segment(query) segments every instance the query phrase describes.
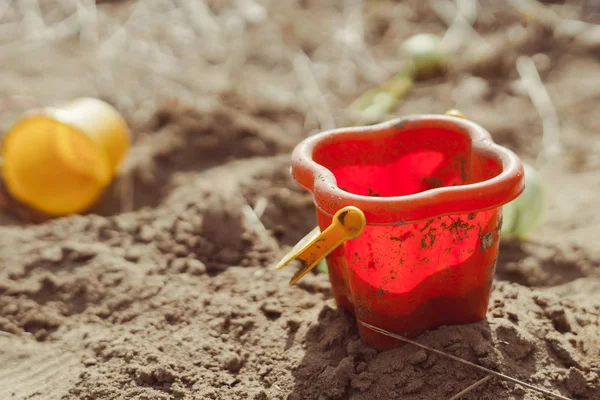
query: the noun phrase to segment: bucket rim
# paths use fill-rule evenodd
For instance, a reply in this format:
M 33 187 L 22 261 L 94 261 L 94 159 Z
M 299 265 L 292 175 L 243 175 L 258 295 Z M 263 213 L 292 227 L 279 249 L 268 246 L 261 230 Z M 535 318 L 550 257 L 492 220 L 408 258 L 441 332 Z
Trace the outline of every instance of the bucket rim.
M 296 146 L 292 154 L 291 173 L 295 181 L 306 190 L 312 193 L 317 209 L 326 214 L 332 216 L 340 209 L 346 206 L 356 206 L 364 212 L 368 224 L 372 225 L 409 223 L 452 214 L 465 214 L 497 208 L 517 198 L 523 192 L 525 184 L 523 163 L 515 153 L 508 149 L 495 143 L 489 133 L 480 125 L 472 121 L 458 117 L 434 114 L 404 116 L 374 125 L 366 126 L 337 128 L 319 133 L 305 139 Z M 365 137 L 389 137 L 408 130 L 424 129 L 437 128 L 461 133 L 471 138 L 471 150 L 489 159 L 499 161 L 503 170 L 495 177 L 479 182 L 462 185 L 436 188 L 413 194 L 389 197 L 377 197 L 360 195 L 344 191 L 338 187 L 336 178 L 331 170 L 313 160 L 315 149 L 323 144 L 339 142 L 344 139 L 365 139 Z

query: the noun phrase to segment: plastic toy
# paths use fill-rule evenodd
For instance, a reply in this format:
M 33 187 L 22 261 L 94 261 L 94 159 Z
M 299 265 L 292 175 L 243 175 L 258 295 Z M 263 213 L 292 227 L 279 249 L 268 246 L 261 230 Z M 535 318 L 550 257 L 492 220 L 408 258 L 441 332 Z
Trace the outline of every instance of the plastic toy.
M 45 108 L 32 110 L 24 115 L 5 136 L 2 145 L 2 174 L 4 188 L 11 198 L 34 211 L 45 215 L 56 216 L 82 212 L 94 204 L 110 183 L 130 146 L 130 137 L 126 123 L 116 110 L 108 104 L 100 100 L 92 98 L 79 98 L 59 108 Z
M 309 234 L 282 259 L 276 268 L 282 268 L 293 260 L 299 260 L 302 265 L 289 283 L 294 284 L 326 257 L 333 294 L 338 305 L 352 312 L 358 320 L 410 338 L 441 325 L 471 323 L 485 318 L 498 254 L 503 205 L 518 197 L 525 187 L 523 165 L 514 153 L 496 144 L 482 127 L 464 118 L 459 112 L 453 110 L 444 115 L 424 115 L 407 117 L 368 127 L 336 129 L 313 136 L 300 143 L 293 152 L 291 172 L 298 184 L 313 194 L 319 226 Z M 360 337 L 368 344 L 381 351 L 402 343 L 359 324 Z

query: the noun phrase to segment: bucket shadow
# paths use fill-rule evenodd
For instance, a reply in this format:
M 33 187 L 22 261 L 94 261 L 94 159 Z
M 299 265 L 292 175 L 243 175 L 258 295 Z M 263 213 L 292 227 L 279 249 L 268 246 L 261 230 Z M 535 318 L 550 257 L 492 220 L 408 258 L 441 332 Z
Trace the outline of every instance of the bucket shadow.
M 449 398 L 485 376 L 483 372 L 410 344 L 404 345 L 392 350 L 381 352 L 367 346 L 360 340 L 355 319 L 351 314 L 342 309 L 335 309 L 325 306 L 319 315 L 318 322 L 309 329 L 305 337 L 306 352 L 301 363 L 293 372 L 295 382 L 293 390 L 288 399 L 299 400 L 352 399 L 350 400 Z M 525 380 L 536 372 L 533 344 L 521 337 L 520 332 L 507 321 L 499 330 L 494 323 L 494 329 L 487 320 L 472 324 L 445 326 L 422 334 L 417 339 L 420 343 L 494 370 L 500 370 Z M 506 395 L 506 389 L 495 380 L 491 380 L 472 392 L 470 398 L 480 398 L 483 393 L 500 398 Z M 523 351 L 515 352 L 513 346 L 502 343 L 518 343 Z M 524 394 L 512 393 L 513 398 L 523 398 Z M 500 359 L 505 359 L 501 369 Z

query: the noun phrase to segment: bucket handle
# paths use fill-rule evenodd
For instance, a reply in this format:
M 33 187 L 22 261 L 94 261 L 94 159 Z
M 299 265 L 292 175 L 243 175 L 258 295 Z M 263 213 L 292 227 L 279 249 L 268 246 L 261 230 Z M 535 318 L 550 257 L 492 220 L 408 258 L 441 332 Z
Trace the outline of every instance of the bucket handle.
M 281 269 L 294 260 L 298 260 L 302 265 L 294 274 L 290 280 L 289 284 L 293 285 L 314 268 L 320 261 L 331 253 L 340 245 L 347 240 L 355 238 L 363 232 L 366 225 L 366 220 L 363 212 L 355 206 L 348 206 L 339 210 L 334 216 L 331 224 L 321 233 L 318 226 L 311 231 L 294 246 L 281 260 L 276 267 L 277 270 Z

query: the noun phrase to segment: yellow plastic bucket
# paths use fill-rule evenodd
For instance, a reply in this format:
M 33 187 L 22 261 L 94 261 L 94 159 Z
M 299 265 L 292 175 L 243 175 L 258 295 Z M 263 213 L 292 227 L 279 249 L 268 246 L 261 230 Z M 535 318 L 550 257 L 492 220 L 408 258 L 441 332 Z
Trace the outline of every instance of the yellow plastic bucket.
M 32 110 L 24 115 L 5 136 L 2 145 L 2 174 L 6 189 L 15 200 L 38 211 L 54 216 L 83 212 L 94 204 L 101 196 L 110 183 L 130 146 L 130 134 L 126 123 L 117 110 L 105 102 L 94 98 L 79 98 L 60 107 L 48 107 Z

